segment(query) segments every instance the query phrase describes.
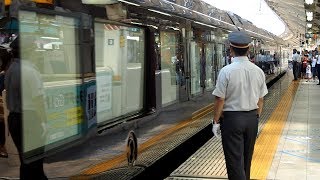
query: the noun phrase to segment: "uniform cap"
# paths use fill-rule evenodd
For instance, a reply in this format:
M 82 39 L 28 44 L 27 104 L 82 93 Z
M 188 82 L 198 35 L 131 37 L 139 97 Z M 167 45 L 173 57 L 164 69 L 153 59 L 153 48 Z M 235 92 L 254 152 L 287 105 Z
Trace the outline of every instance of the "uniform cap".
M 248 48 L 250 43 L 252 42 L 252 39 L 251 38 L 247 33 L 239 31 L 233 31 L 235 32 L 231 32 L 228 37 L 229 41 L 230 41 L 230 45 L 237 48 Z

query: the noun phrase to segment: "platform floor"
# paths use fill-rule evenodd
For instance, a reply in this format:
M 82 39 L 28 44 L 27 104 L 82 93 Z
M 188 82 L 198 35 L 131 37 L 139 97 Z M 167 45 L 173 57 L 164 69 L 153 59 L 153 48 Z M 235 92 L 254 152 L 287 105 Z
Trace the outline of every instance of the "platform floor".
M 270 101 L 275 102 L 274 98 L 279 98 L 277 105 L 273 107 L 271 114 L 267 108 L 263 111 L 264 118 L 267 118 L 266 123 L 260 123 L 259 134 L 255 147 L 251 170 L 251 179 L 284 180 L 320 180 L 320 112 L 320 86 L 316 85 L 318 81 L 305 82 L 307 80 L 292 81 L 291 71 L 286 76 L 281 79 L 282 83 L 270 89 L 265 104 L 268 108 L 271 108 Z M 227 179 L 227 175 L 221 141 L 213 138 L 201 148 L 167 178 L 167 180 L 183 180 L 190 179 L 194 180 L 205 179 Z M 272 91 L 275 87 L 285 90 Z
M 320 135 L 320 86 L 313 82 L 306 82 L 301 80 L 288 118 L 278 145 L 277 151 L 275 155 L 268 175 L 268 179 L 274 179 L 307 180 L 319 180 L 320 178 Z

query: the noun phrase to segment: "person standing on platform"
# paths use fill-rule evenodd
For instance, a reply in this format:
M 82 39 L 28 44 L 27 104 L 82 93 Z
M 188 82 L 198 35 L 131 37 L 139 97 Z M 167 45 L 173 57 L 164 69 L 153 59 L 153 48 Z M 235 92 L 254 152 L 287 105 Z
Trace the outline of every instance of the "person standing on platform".
M 230 43 L 231 53 L 234 58 L 234 62 L 231 64 L 221 69 L 217 81 L 216 87 L 212 94 L 215 96 L 213 133 L 216 134 L 220 122 L 221 128 L 222 142 L 227 169 L 228 177 L 231 180 L 250 180 L 250 170 L 255 141 L 257 136 L 259 118 L 261 114 L 263 105 L 263 98 L 268 92 L 266 85 L 264 72 L 257 66 L 249 61 L 247 57 L 249 46 L 252 40 L 249 35 L 244 32 L 236 31 L 238 32 L 231 32 L 228 38 Z
M 315 54 L 315 52 L 313 52 L 312 59 L 311 67 L 312 71 L 313 82 L 314 81 L 315 83 L 316 71 L 316 66 L 317 58 Z
M 301 60 L 300 61 L 300 57 L 299 54 L 298 54 L 296 49 L 293 49 L 292 63 L 293 67 L 293 72 L 294 80 L 297 80 L 300 69 L 299 71 L 299 64 Z
M 5 77 L 6 101 L 9 112 L 8 118 L 9 130 L 14 143 L 18 151 L 21 164 L 20 165 L 20 180 L 47 180 L 43 167 L 43 151 L 46 133 L 45 126 L 44 93 L 44 89 L 39 72 L 36 67 L 32 62 L 35 61 L 35 45 L 31 38 L 30 40 L 25 39 L 26 44 L 24 46 L 20 46 L 19 37 L 10 44 L 12 51 L 13 60 L 6 73 Z M 37 146 L 39 151 L 37 159 L 27 162 L 24 155 L 24 149 L 28 148 Z M 19 58 L 23 56 L 23 60 Z
M 317 85 L 320 85 L 320 55 L 318 55 L 316 65 L 317 74 L 318 78 L 319 81 Z

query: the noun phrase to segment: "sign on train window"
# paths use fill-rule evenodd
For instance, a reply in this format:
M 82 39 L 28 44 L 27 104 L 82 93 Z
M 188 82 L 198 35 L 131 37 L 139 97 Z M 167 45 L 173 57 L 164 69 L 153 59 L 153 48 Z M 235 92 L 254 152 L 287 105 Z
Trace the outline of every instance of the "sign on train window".
M 19 33 L 18 37 L 20 41 L 21 82 L 23 121 L 23 152 L 28 153 L 41 149 L 45 146 L 47 151 L 57 143 L 80 134 L 84 116 L 83 103 L 84 99 L 89 99 L 90 103 L 86 107 L 93 107 L 92 99 L 95 99 L 95 91 L 89 94 L 88 89 L 93 88 L 86 84 L 82 84 L 80 69 L 78 34 L 79 19 L 74 17 L 69 17 L 58 15 L 43 14 L 35 12 L 21 10 L 19 13 Z

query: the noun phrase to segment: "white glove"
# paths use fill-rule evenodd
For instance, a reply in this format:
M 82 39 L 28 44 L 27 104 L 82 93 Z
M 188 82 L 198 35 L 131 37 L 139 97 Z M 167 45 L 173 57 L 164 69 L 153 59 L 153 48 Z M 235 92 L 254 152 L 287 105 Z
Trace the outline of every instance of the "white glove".
M 217 138 L 221 138 L 220 124 L 215 123 L 212 119 L 212 131 L 215 137 Z

